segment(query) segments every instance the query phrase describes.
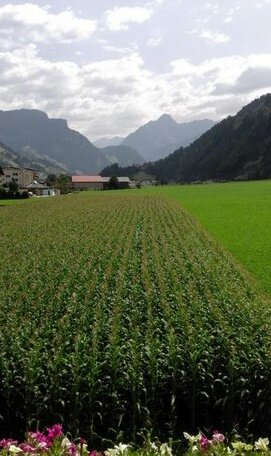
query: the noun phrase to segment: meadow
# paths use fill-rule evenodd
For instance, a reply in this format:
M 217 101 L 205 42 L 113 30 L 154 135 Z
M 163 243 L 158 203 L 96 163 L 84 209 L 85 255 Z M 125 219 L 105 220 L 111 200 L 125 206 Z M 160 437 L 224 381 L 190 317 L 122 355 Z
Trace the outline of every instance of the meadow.
M 200 225 L 176 202 L 168 198 L 135 190 L 130 192 L 100 192 L 33 201 L 0 209 L 0 247 L 1 257 L 0 280 L 0 431 L 2 435 L 20 435 L 38 422 L 40 427 L 60 421 L 72 435 L 84 435 L 95 448 L 105 448 L 118 441 L 142 441 L 148 431 L 162 439 L 201 429 L 220 429 L 231 431 L 235 428 L 246 434 L 271 434 L 271 341 L 270 332 L 271 314 L 270 303 L 257 292 L 249 277 L 227 253 L 201 229 Z
M 3 206 L 3 207 L 6 206 L 11 206 L 21 204 L 23 204 L 28 200 L 24 199 L 15 199 L 11 200 L 11 199 L 6 200 L 4 199 L 0 199 L 0 207 Z
M 225 246 L 228 251 L 252 274 L 265 292 L 271 293 L 271 238 L 270 234 L 271 218 L 271 181 L 266 179 L 261 181 L 241 182 L 232 182 L 217 184 L 167 186 L 144 190 L 143 192 L 168 196 L 178 202 L 190 212 L 212 236 Z

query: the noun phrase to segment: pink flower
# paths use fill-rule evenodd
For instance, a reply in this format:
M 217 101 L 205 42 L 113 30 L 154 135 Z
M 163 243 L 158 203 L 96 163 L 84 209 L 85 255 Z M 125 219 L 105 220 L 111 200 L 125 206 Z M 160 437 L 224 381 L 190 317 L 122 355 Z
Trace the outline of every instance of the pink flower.
M 47 442 L 47 436 L 46 438 L 45 434 L 42 433 L 38 431 L 36 432 L 29 432 L 28 437 L 31 439 L 35 440 L 35 441 L 40 443 L 41 442 Z
M 47 439 L 52 440 L 53 440 L 58 437 L 63 435 L 63 429 L 61 424 L 56 424 L 50 428 L 47 428 L 48 434 Z
M 74 443 L 70 443 L 68 446 L 68 452 L 71 456 L 75 456 L 77 453 L 77 448 L 75 444 Z
M 5 448 L 9 448 L 10 445 L 14 445 L 17 446 L 18 442 L 18 441 L 11 439 L 2 439 L 0 442 L 0 447 Z
M 36 432 L 31 432 L 28 434 L 28 438 L 33 441 L 37 444 L 39 449 L 43 449 L 45 450 L 51 447 L 52 446 L 52 442 L 50 438 L 49 440 L 48 437 L 44 434 L 38 431 Z
M 207 450 L 210 443 L 210 442 L 206 436 L 202 435 L 201 436 L 199 441 L 200 445 L 200 448 L 205 451 L 206 450 Z
M 38 448 L 40 450 L 47 450 L 52 446 L 52 442 L 51 441 L 48 441 L 44 442 L 39 442 L 38 445 L 37 449 Z
M 38 449 L 34 447 L 28 443 L 21 443 L 19 446 L 20 450 L 21 448 L 24 453 L 34 454 L 37 453 Z
M 91 451 L 93 452 L 89 452 L 89 456 L 96 456 L 97 453 L 96 450 Z
M 213 443 L 220 443 L 224 442 L 225 438 L 225 436 L 221 433 L 218 431 L 214 431 L 212 439 Z

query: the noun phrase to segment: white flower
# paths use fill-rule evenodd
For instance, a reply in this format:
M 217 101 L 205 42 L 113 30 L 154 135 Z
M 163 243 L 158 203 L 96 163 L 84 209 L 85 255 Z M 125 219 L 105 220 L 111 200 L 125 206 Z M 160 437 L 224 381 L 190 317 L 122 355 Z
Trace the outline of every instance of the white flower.
M 239 442 L 234 442 L 233 441 L 232 446 L 236 451 L 241 453 L 245 447 L 247 445 L 243 442 L 237 441 Z
M 105 456 L 117 456 L 117 454 L 118 454 L 116 449 L 109 449 L 104 452 L 105 454 Z
M 194 436 L 191 435 L 185 432 L 183 434 L 186 439 L 190 441 L 188 442 L 192 445 L 200 440 L 201 434 L 199 433 L 198 435 Z
M 15 454 L 23 452 L 23 450 L 21 448 L 17 447 L 16 446 L 11 444 L 8 449 L 9 451 L 10 452 Z
M 247 444 L 243 442 L 237 441 L 239 442 L 233 442 L 232 445 L 233 449 L 234 447 L 235 452 L 243 453 L 241 452 L 245 451 L 250 451 L 254 448 L 253 447 L 251 444 Z
M 61 443 L 61 447 L 64 448 L 69 448 L 70 444 L 71 444 L 70 440 L 66 437 L 64 437 Z
M 259 438 L 258 441 L 255 442 L 255 448 L 256 450 L 260 450 L 264 452 L 267 452 L 269 450 L 268 445 L 269 445 L 269 441 L 268 438 Z
M 172 451 L 170 447 L 165 443 L 160 446 L 160 452 L 162 456 L 172 456 Z
M 129 445 L 120 443 L 119 445 L 115 445 L 114 449 L 116 450 L 117 454 L 124 454 L 128 451 L 129 447 Z

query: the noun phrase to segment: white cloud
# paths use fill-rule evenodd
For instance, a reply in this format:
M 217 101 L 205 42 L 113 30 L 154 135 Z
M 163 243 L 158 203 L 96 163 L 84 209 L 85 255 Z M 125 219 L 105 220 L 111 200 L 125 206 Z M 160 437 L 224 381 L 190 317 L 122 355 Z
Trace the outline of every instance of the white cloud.
M 31 42 L 35 43 L 50 42 L 61 42 L 68 43 L 89 38 L 96 28 L 96 21 L 89 19 L 83 19 L 76 17 L 72 10 L 67 10 L 58 14 L 53 14 L 49 12 L 48 5 L 43 8 L 34 3 L 16 4 L 10 4 L 0 7 L 0 39 L 4 39 L 9 43 L 16 45 Z
M 151 18 L 154 13 L 154 9 L 150 7 L 132 7 L 124 6 L 122 7 L 116 7 L 105 12 L 105 22 L 107 26 L 111 31 L 115 31 L 128 30 L 129 24 L 134 23 L 140 24 L 147 21 Z
M 256 2 L 256 7 L 258 8 L 262 8 L 266 6 L 271 4 L 271 0 L 261 0 Z
M 236 56 L 208 59 L 197 65 L 183 59 L 173 61 L 169 70 L 162 74 L 147 70 L 143 59 L 138 52 L 130 51 L 117 57 L 81 65 L 68 61 L 51 62 L 41 57 L 35 44 L 13 51 L 0 51 L 0 109 L 33 108 L 44 110 L 52 117 L 60 117 L 68 119 L 70 126 L 85 134 L 92 140 L 100 136 L 126 135 L 149 120 L 157 118 L 164 112 L 171 113 L 179 122 L 206 117 L 218 119 L 231 114 L 258 95 L 267 91 L 269 78 L 271 71 L 271 54 L 251 55 L 246 57 Z
M 151 47 L 156 47 L 160 45 L 162 41 L 162 38 L 151 38 L 147 40 L 146 45 L 146 46 Z
M 212 43 L 217 44 L 223 44 L 228 42 L 231 40 L 230 36 L 224 33 L 219 32 L 208 29 L 199 30 L 197 29 L 193 29 L 188 32 L 188 33 L 192 35 L 195 35 L 196 37 L 204 39 Z
M 109 44 L 107 46 L 106 44 L 102 46 L 102 49 L 107 52 L 119 54 L 124 55 L 122 54 L 127 54 L 128 51 L 129 53 L 129 49 L 127 48 L 122 48 L 117 46 L 113 46 Z
M 234 19 L 236 15 L 240 10 L 242 8 L 239 6 L 235 6 L 237 7 L 232 8 L 228 11 L 224 20 L 224 23 L 229 23 L 233 22 Z
M 237 94 L 248 93 L 264 89 L 271 89 L 271 64 L 268 66 L 248 67 L 236 80 L 233 84 L 222 84 L 217 86 L 214 92 L 216 94 Z
M 199 36 L 200 37 L 212 42 L 216 44 L 219 43 L 225 43 L 231 40 L 229 35 L 219 32 L 217 32 L 206 29 L 207 30 L 203 30 Z
M 216 15 L 219 11 L 220 8 L 218 3 L 207 2 L 205 5 L 205 8 L 209 11 L 210 11 L 211 14 Z

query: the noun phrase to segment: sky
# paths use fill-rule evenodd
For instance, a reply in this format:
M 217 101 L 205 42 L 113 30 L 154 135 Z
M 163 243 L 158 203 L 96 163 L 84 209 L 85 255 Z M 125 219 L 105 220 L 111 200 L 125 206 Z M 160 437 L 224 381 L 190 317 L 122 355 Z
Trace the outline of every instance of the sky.
M 102 137 L 125 136 L 147 122 L 156 119 L 166 112 L 179 122 L 208 118 L 218 121 L 229 115 L 233 115 L 246 104 L 261 95 L 271 91 L 271 0 L 66 0 L 12 0 L 0 0 L 0 110 L 7 110 L 25 108 L 42 110 L 53 118 L 66 118 L 70 127 L 84 134 L 92 141 Z

